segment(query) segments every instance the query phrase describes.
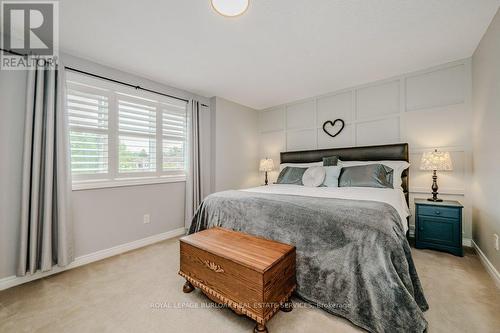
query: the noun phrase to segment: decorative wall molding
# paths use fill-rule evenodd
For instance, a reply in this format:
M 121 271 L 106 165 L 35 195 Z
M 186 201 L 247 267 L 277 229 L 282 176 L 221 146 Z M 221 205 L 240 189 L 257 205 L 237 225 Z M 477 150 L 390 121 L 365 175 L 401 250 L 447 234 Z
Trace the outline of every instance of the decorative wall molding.
M 500 290 L 500 274 L 498 271 L 489 260 L 476 243 L 472 239 L 472 244 L 478 255 L 481 262 L 487 271 L 494 281 L 498 289 L 499 288 Z
M 459 200 L 464 206 L 464 229 L 467 237 L 471 237 L 472 210 L 469 198 L 472 162 L 470 121 L 471 105 L 471 58 L 444 64 L 430 68 L 328 93 L 273 107 L 260 111 L 260 153 L 262 157 L 269 157 L 278 162 L 281 151 L 331 148 L 408 142 L 410 146 L 410 160 L 411 166 L 410 193 L 414 196 L 422 196 L 430 193 L 431 173 L 419 170 L 420 155 L 435 148 L 452 152 L 455 169 L 450 172 L 438 173 L 439 193 Z M 340 118 L 345 121 L 345 129 L 334 139 L 323 132 L 322 126 L 325 121 Z M 269 176 L 272 182 L 277 176 L 278 172 L 271 172 Z
M 466 98 L 464 86 L 460 84 L 465 74 L 465 64 L 458 64 L 443 68 L 436 68 L 420 73 L 410 75 L 405 78 L 405 101 L 406 99 L 405 111 L 409 112 L 424 109 L 432 109 L 452 105 L 465 103 Z M 439 89 L 443 83 L 448 85 L 448 94 L 439 93 L 443 90 Z M 418 91 L 420 92 L 419 96 L 412 96 L 408 94 L 409 90 Z M 412 99 L 417 99 L 426 100 L 426 103 L 416 104 Z
M 107 249 L 102 250 L 89 254 L 78 257 L 69 265 L 65 267 L 54 267 L 51 271 L 43 272 L 38 271 L 32 275 L 27 275 L 23 277 L 11 276 L 0 279 L 0 290 L 6 289 L 55 274 L 78 267 L 94 262 L 140 248 L 165 240 L 180 236 L 185 234 L 186 228 L 182 227 L 163 233 L 120 245 Z
M 285 144 L 284 151 L 295 150 L 297 146 L 298 136 L 309 130 L 312 136 L 312 129 L 317 129 L 315 143 L 308 136 L 308 142 L 301 145 L 299 149 L 311 149 L 320 148 L 364 145 L 373 132 L 377 132 L 379 136 L 370 139 L 371 144 L 381 144 L 408 141 L 405 134 L 405 124 L 404 119 L 410 111 L 423 111 L 435 108 L 440 108 L 444 110 L 449 106 L 468 103 L 469 93 L 467 84 L 470 59 L 465 59 L 424 70 L 358 86 L 340 90 L 334 92 L 281 105 L 260 111 L 260 123 L 261 133 L 281 131 L 285 132 Z M 343 118 L 346 125 L 346 134 L 350 133 L 350 138 L 340 136 L 329 141 L 323 137 L 322 124 L 332 118 Z M 424 99 L 417 107 L 408 109 L 408 97 Z M 425 147 L 431 149 L 432 145 L 423 145 L 416 142 L 414 146 Z M 371 132 L 365 135 L 366 126 L 370 126 Z M 409 82 L 417 88 L 408 88 Z M 428 89 L 436 85 L 439 89 Z M 408 93 L 416 89 L 417 93 Z M 386 128 L 392 132 L 386 133 Z

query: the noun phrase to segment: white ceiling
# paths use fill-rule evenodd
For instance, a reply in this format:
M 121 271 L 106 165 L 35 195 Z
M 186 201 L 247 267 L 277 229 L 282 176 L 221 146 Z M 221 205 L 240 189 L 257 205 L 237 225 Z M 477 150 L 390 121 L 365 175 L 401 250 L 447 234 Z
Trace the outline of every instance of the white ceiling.
M 209 0 L 150 0 L 146 1 L 102 0 L 61 0 L 60 5 L 60 35 L 62 51 L 209 97 L 216 95 L 254 108 L 259 109 L 388 77 L 471 56 L 500 4 L 499 0 L 251 0 L 249 9 L 244 15 L 236 18 L 227 18 L 214 13 Z

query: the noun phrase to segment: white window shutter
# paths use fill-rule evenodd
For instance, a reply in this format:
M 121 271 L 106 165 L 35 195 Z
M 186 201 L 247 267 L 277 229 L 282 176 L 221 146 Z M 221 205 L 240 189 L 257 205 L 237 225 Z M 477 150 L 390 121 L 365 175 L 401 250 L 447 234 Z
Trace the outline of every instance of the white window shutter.
M 184 180 L 186 175 L 187 123 L 187 102 L 155 94 L 143 92 L 116 84 L 82 75 L 70 73 L 67 80 L 67 109 L 69 121 L 71 149 L 71 166 L 73 178 L 76 188 L 102 187 L 129 184 L 153 183 L 155 178 L 160 182 Z
M 164 172 L 181 171 L 185 169 L 185 160 L 186 150 L 187 132 L 186 109 L 187 105 L 166 104 L 162 103 L 160 106 L 162 115 L 162 142 L 163 154 L 162 158 L 163 170 Z
M 118 167 L 119 173 L 148 172 L 156 172 L 156 116 L 157 108 L 155 103 L 143 99 L 122 95 L 118 95 L 118 131 L 119 140 Z
M 108 125 L 109 109 L 109 105 L 108 96 L 106 91 L 75 83 L 68 83 L 67 103 L 70 132 L 71 156 L 71 167 L 72 171 L 75 176 L 97 175 L 99 174 L 104 175 L 108 173 L 108 143 L 109 129 Z

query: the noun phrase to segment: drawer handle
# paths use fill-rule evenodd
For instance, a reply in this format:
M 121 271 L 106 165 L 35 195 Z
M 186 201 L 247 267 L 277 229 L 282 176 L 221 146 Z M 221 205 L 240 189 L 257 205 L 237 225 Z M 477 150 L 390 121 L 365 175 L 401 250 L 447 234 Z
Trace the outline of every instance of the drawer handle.
M 223 273 L 224 271 L 224 269 L 219 265 L 215 263 L 208 260 L 205 260 L 204 263 L 209 269 L 217 273 Z
M 436 216 L 437 215 L 440 215 L 442 213 L 439 211 L 435 211 Z

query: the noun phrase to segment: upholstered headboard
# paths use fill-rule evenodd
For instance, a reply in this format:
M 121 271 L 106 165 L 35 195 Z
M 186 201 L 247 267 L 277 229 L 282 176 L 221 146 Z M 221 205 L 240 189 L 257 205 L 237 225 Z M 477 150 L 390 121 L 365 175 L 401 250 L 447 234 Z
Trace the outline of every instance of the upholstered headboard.
M 409 158 L 408 143 L 402 143 L 400 144 L 396 144 L 372 146 L 352 147 L 302 151 L 284 152 L 280 152 L 280 163 L 306 163 L 323 161 L 321 158 L 335 155 L 344 161 L 366 161 L 389 160 L 403 160 L 409 162 Z M 409 185 L 409 171 L 407 168 L 402 175 L 402 186 L 406 199 L 407 203 L 409 203 L 409 197 L 408 193 Z

